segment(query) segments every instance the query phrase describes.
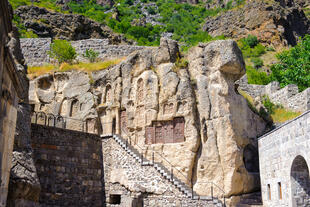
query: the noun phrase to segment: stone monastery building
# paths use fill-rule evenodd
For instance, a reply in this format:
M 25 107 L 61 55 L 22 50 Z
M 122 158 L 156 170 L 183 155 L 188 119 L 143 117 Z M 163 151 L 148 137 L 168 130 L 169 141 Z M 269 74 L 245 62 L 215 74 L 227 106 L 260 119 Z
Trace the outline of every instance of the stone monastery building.
M 200 44 L 189 51 L 186 57 L 189 63 L 179 66 L 180 52 L 177 42 L 163 37 L 159 47 L 145 47 L 125 45 L 110 45 L 108 40 L 91 39 L 72 42 L 79 54 L 78 61 L 84 61 L 82 54 L 87 49 L 93 49 L 99 52 L 99 57 L 104 60 L 108 58 L 121 58 L 121 62 L 106 69 L 89 73 L 82 71 L 55 72 L 38 76 L 29 81 L 26 77 L 26 66 L 53 62 L 47 54 L 52 39 L 19 39 L 11 23 L 12 13 L 6 0 L 0 0 L 0 191 L 0 207 L 104 207 L 165 207 L 247 207 L 310 206 L 310 181 L 309 177 L 310 151 L 310 88 L 299 94 L 297 86 L 290 85 L 282 89 L 275 82 L 265 86 L 248 85 L 246 80 L 235 82 L 245 75 L 245 64 L 240 50 L 234 40 L 221 40 Z M 293 110 L 304 111 L 302 115 L 278 127 L 271 131 L 266 121 L 247 105 L 247 101 L 239 94 L 238 87 L 254 97 L 268 94 L 273 101 Z

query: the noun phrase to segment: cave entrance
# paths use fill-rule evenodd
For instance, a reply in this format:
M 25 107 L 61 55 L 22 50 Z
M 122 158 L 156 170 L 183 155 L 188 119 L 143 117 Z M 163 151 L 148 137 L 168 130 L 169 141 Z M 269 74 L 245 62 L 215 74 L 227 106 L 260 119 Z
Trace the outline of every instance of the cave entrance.
M 305 159 L 301 156 L 299 154 L 294 160 L 291 169 L 291 180 L 292 200 L 292 206 L 295 207 L 303 207 L 310 206 L 310 186 L 309 171 L 308 166 Z

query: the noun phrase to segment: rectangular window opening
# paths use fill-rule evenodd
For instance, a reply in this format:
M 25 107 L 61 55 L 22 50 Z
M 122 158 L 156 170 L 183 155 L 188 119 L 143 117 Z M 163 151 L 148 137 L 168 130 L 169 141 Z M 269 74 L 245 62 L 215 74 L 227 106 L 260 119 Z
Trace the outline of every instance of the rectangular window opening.
M 110 194 L 110 204 L 121 204 L 121 195 L 117 194 Z
M 278 182 L 278 190 L 279 198 L 281 201 L 282 197 L 282 189 L 281 182 Z
M 268 196 L 268 200 L 271 200 L 271 193 L 270 184 L 267 185 Z

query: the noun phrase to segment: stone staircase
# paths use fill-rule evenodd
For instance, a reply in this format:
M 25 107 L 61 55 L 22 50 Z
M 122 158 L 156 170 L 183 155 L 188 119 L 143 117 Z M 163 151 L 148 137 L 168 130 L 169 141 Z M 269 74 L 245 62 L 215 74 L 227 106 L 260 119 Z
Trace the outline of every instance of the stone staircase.
M 262 199 L 261 196 L 261 192 L 253 192 L 255 193 L 251 193 L 243 195 L 242 196 L 239 204 L 237 204 L 237 207 L 263 207 Z
M 223 202 L 221 201 L 217 198 L 210 196 L 201 196 L 197 194 L 194 190 L 182 181 L 174 176 L 173 173 L 160 163 L 156 162 L 152 162 L 147 159 L 143 157 L 143 155 L 119 135 L 112 135 L 112 137 L 124 150 L 138 162 L 143 166 L 152 166 L 167 180 L 171 183 L 183 193 L 187 198 L 191 198 L 192 200 L 211 201 L 215 205 L 213 206 L 221 207 L 225 207 L 225 199 Z

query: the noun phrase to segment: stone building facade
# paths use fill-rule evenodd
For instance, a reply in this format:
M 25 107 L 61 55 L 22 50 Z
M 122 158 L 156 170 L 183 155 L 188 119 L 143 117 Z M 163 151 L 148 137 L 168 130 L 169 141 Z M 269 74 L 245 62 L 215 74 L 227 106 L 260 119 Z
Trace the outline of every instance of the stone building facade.
M 1 1 L 0 4 L 0 174 L 0 206 L 6 206 L 6 202 L 7 196 L 11 165 L 13 147 L 17 113 L 17 105 L 22 94 L 24 93 L 20 78 L 14 60 L 12 53 L 7 45 L 10 39 L 10 34 L 12 31 L 11 16 L 11 12 L 8 8 L 8 1 Z
M 309 148 L 310 144 L 310 110 L 293 120 L 292 120 L 259 138 L 259 156 L 261 184 L 262 195 L 264 206 L 273 207 L 277 207 L 281 206 L 290 207 L 304 206 L 305 207 L 310 205 L 310 177 L 309 179 L 310 152 Z

